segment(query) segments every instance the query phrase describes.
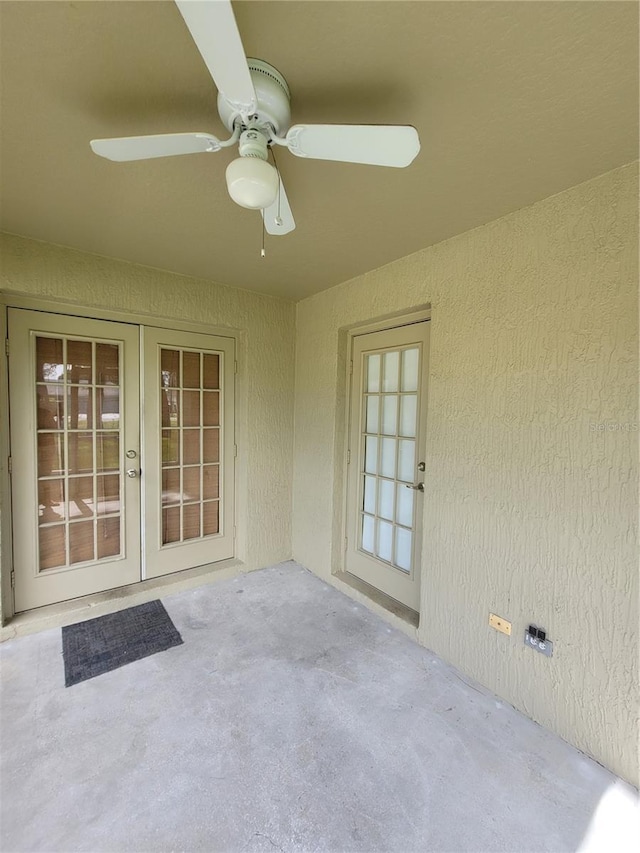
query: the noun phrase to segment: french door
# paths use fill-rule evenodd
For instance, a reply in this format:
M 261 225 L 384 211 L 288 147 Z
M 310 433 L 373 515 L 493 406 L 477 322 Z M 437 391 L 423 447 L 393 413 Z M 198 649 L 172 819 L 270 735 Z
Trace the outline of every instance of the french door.
M 352 357 L 353 371 L 350 416 L 348 479 L 347 490 L 347 536 L 345 567 L 347 571 L 415 611 L 419 611 L 421 550 L 426 435 L 429 323 L 425 321 L 398 328 L 354 336 Z
M 233 556 L 234 466 L 235 449 L 233 429 L 234 340 L 145 327 L 143 351 L 144 398 L 143 407 L 145 462 L 143 469 L 144 491 L 144 546 L 146 577 L 153 577 L 220 560 Z
M 152 577 L 220 560 L 233 556 L 234 454 L 233 433 L 234 339 L 9 308 L 9 353 L 11 461 L 15 604 L 16 612 L 129 584 Z

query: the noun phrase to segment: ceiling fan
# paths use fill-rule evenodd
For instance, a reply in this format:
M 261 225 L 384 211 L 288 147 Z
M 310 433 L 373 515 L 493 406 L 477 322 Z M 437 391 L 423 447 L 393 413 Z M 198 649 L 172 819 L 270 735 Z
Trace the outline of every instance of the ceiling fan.
M 94 153 L 113 161 L 129 161 L 205 152 L 214 152 L 238 144 L 240 156 L 229 164 L 226 171 L 227 188 L 232 199 L 242 207 L 261 210 L 266 231 L 272 235 L 284 235 L 296 227 L 279 171 L 267 161 L 272 146 L 285 146 L 297 157 L 406 168 L 421 150 L 417 130 L 411 126 L 361 125 L 291 125 L 289 88 L 284 78 L 273 66 L 261 60 L 246 58 L 230 0 L 176 0 L 176 4 L 218 89 L 217 105 L 220 118 L 232 135 L 225 141 L 203 132 L 166 134 L 92 140 L 90 144 Z

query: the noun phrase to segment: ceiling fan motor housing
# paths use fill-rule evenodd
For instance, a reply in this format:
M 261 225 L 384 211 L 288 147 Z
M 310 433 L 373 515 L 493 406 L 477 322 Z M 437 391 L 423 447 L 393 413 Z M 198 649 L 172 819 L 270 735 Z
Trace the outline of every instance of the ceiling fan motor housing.
M 290 91 L 285 79 L 273 66 L 261 60 L 248 58 L 248 64 L 258 103 L 255 117 L 251 117 L 251 126 L 268 128 L 269 138 L 275 134 L 282 136 L 289 127 L 291 122 L 290 101 Z M 240 116 L 239 111 L 227 102 L 220 92 L 217 101 L 218 112 L 222 121 L 229 131 L 233 132 L 236 121 Z M 242 121 L 243 128 L 247 127 L 246 123 Z

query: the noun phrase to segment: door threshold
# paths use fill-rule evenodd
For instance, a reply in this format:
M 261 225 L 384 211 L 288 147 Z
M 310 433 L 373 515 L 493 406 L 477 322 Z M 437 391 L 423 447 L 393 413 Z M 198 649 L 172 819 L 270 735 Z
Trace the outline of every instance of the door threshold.
M 394 617 L 396 622 L 402 623 L 398 627 L 406 626 L 403 630 L 407 632 L 406 628 L 418 629 L 420 614 L 357 577 L 343 570 L 343 572 L 334 573 L 333 577 L 344 585 L 360 594 L 358 598 L 362 597 L 368 600 L 367 603 L 374 605 L 373 609 L 377 612 L 384 611 Z M 410 632 L 412 636 L 415 632 Z
M 176 573 L 142 581 L 136 583 L 19 613 L 13 616 L 0 630 L 0 642 L 26 635 L 83 621 L 149 601 L 158 597 L 172 594 L 237 576 L 248 570 L 242 561 L 233 558 L 228 560 L 208 564 Z

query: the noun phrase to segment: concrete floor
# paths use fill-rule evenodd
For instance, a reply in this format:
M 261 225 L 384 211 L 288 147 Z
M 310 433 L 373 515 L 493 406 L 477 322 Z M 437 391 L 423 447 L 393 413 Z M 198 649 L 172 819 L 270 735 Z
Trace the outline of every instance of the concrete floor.
M 369 612 L 292 562 L 162 599 L 185 644 L 65 690 L 59 629 L 9 641 L 2 646 L 2 819 L 0 845 L 3 851 L 429 851 L 621 851 L 611 833 L 620 832 L 632 791 L 600 766 L 480 688 L 466 683 L 456 671 Z M 633 841 L 625 830 L 622 845 Z

